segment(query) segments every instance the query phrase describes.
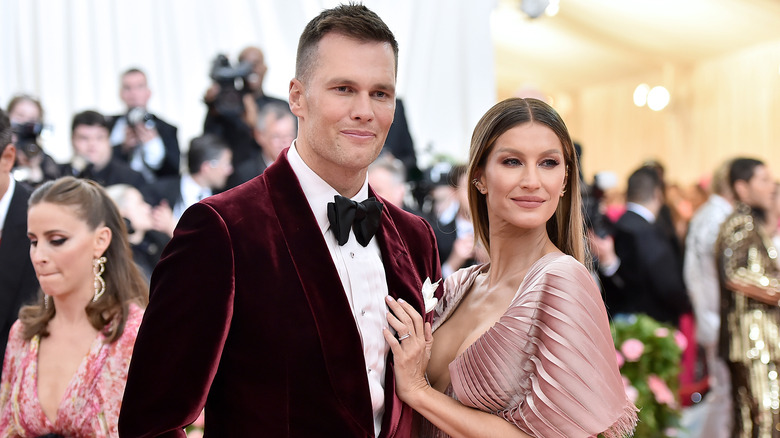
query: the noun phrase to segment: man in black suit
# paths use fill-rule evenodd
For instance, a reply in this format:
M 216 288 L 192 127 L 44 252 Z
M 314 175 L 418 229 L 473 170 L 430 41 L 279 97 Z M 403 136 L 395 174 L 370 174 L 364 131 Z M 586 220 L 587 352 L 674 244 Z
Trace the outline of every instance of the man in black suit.
M 74 151 L 72 162 L 63 166 L 63 175 L 71 175 L 76 177 L 90 179 L 105 187 L 116 184 L 129 184 L 143 191 L 146 185 L 144 177 L 139 173 L 130 168 L 128 164 L 113 156 L 109 136 L 108 121 L 103 115 L 95 111 L 88 110 L 75 115 L 72 124 L 72 143 Z
M 177 128 L 147 111 L 147 105 L 151 95 L 145 73 L 138 68 L 132 68 L 122 73 L 121 80 L 120 97 L 127 107 L 127 114 L 112 116 L 109 121 L 110 136 L 115 156 L 130 165 L 132 169 L 142 174 L 147 182 L 152 182 L 161 177 L 178 175 L 180 171 L 180 152 L 177 134 Z
M 641 167 L 629 177 L 626 197 L 627 201 L 627 210 L 615 225 L 614 255 L 599 254 L 601 274 L 608 312 L 613 315 L 636 313 L 644 313 L 657 320 L 678 326 L 681 314 L 692 311 L 682 275 L 682 261 L 673 243 L 660 227 L 655 223 L 664 201 L 663 184 L 657 172 L 650 167 Z
M 231 163 L 232 153 L 226 144 L 217 136 L 206 134 L 192 140 L 188 151 L 187 158 L 189 173 L 179 176 L 163 178 L 147 188 L 145 197 L 151 205 L 164 208 L 171 207 L 175 223 L 188 207 L 225 188 L 228 177 L 234 172 Z
M 10 176 L 15 161 L 16 151 L 11 139 L 12 133 L 10 122 L 6 114 L 0 108 L 0 357 L 4 357 L 5 349 L 10 329 L 17 318 L 20 307 L 26 302 L 32 299 L 38 288 L 38 282 L 29 255 L 29 241 L 27 237 L 27 201 L 31 191 Z

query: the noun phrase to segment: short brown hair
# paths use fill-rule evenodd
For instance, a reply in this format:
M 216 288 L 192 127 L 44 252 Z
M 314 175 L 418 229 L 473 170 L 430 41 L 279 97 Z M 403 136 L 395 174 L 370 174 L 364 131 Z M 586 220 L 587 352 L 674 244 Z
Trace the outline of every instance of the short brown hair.
M 585 248 L 584 224 L 579 179 L 579 165 L 577 155 L 567 128 L 559 114 L 549 105 L 539 100 L 531 98 L 510 98 L 498 103 L 488 110 L 475 127 L 471 142 L 468 172 L 468 181 L 474 180 L 479 170 L 484 168 L 487 159 L 498 138 L 510 129 L 528 123 L 537 123 L 547 126 L 556 134 L 562 145 L 567 174 L 564 196 L 560 199 L 556 211 L 547 223 L 547 233 L 553 243 L 562 251 L 588 266 L 589 262 Z M 475 231 L 480 240 L 488 251 L 490 247 L 489 224 L 486 198 L 473 184 L 469 184 L 468 192 L 469 204 Z
M 85 310 L 92 326 L 106 335 L 106 344 L 115 341 L 122 335 L 129 312 L 129 306 L 132 302 L 144 308 L 148 300 L 148 285 L 134 262 L 127 236 L 125 223 L 116 206 L 100 185 L 92 181 L 68 176 L 52 181 L 46 182 L 34 191 L 29 200 L 29 207 L 42 203 L 50 203 L 74 208 L 77 215 L 93 230 L 100 226 L 107 226 L 112 232 L 111 241 L 104 254 L 107 260 L 103 277 L 105 281 L 105 292 L 100 300 L 88 304 Z M 23 325 L 24 338 L 28 340 L 37 335 L 44 337 L 48 335 L 48 323 L 55 314 L 54 305 L 44 306 L 44 294 L 40 292 L 37 303 L 25 306 L 19 311 L 19 318 Z
M 296 61 L 296 78 L 302 82 L 306 82 L 316 61 L 316 52 L 319 41 L 328 33 L 337 33 L 354 39 L 361 42 L 385 42 L 390 44 L 394 53 L 395 71 L 397 75 L 398 57 L 398 45 L 393 34 L 381 18 L 375 13 L 363 5 L 350 3 L 346 5 L 340 5 L 334 8 L 325 10 L 307 24 L 299 39 Z

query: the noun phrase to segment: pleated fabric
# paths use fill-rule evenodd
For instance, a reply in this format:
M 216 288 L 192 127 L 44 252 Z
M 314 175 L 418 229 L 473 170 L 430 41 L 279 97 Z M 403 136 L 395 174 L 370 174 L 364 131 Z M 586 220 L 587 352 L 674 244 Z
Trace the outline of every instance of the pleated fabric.
M 561 253 L 552 253 L 544 256 L 530 268 L 505 314 L 487 331 L 449 364 L 451 386 L 447 393 L 465 405 L 501 416 L 529 435 L 536 437 L 588 437 L 603 434 L 606 438 L 631 436 L 636 425 L 637 409 L 627 398 L 618 368 L 606 311 L 598 288 L 587 269 L 572 257 Z M 444 296 L 436 309 L 434 330 L 446 321 L 472 286 L 476 277 L 489 270 L 489 264 L 462 269 L 446 279 Z M 447 437 L 424 420 L 422 437 Z

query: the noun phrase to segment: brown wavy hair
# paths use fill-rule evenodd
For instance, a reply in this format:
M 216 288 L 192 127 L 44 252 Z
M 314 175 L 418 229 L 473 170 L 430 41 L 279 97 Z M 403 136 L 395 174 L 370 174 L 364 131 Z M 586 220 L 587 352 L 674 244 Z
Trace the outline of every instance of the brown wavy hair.
M 68 176 L 52 181 L 46 182 L 34 191 L 29 200 L 29 207 L 44 203 L 73 207 L 79 218 L 87 223 L 90 231 L 106 225 L 111 231 L 111 241 L 103 255 L 107 260 L 103 277 L 105 281 L 105 294 L 96 302 L 90 301 L 85 310 L 92 326 L 106 335 L 106 343 L 114 342 L 123 334 L 131 302 L 145 308 L 148 301 L 148 285 L 134 262 L 128 241 L 125 223 L 116 206 L 101 186 L 92 181 Z M 40 290 L 37 302 L 23 307 L 18 314 L 23 326 L 23 337 L 28 340 L 37 335 L 43 337 L 48 336 L 48 324 L 57 312 L 52 301 L 47 308 L 44 304 L 44 294 Z
M 566 192 L 559 202 L 554 214 L 547 222 L 548 235 L 557 248 L 589 267 L 589 261 L 586 249 L 584 230 L 585 230 L 580 189 L 578 158 L 567 128 L 559 114 L 549 105 L 539 100 L 531 98 L 510 98 L 498 103 L 486 112 L 475 127 L 471 142 L 468 169 L 469 182 L 476 178 L 478 170 L 484 168 L 486 160 L 499 137 L 510 129 L 528 123 L 537 123 L 547 126 L 556 134 L 562 145 L 565 165 L 568 171 L 565 186 Z M 486 199 L 473 184 L 469 184 L 468 196 L 473 225 L 478 237 L 488 252 L 490 247 L 489 223 Z

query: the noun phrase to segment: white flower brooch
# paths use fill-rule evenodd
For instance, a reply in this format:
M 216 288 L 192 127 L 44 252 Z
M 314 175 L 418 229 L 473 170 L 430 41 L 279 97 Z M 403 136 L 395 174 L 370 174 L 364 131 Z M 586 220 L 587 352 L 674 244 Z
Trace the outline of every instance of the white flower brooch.
M 434 297 L 434 294 L 437 289 L 441 279 L 432 284 L 430 278 L 426 278 L 423 285 L 422 290 L 422 295 L 424 299 L 425 311 L 426 314 L 432 311 L 436 306 L 439 298 Z

